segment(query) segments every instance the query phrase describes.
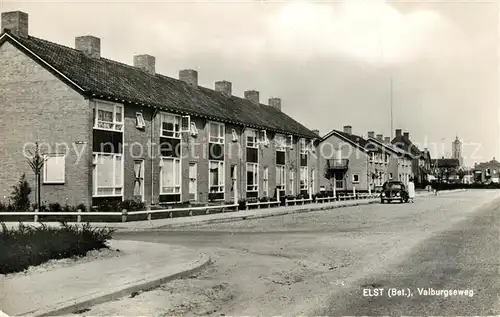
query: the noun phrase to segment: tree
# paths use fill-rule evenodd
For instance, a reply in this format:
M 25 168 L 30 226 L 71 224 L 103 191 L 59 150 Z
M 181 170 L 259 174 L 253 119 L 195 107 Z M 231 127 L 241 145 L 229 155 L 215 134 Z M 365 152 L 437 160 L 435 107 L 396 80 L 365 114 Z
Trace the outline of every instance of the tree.
M 27 211 L 30 205 L 29 195 L 31 194 L 31 189 L 26 179 L 25 174 L 22 175 L 17 185 L 12 186 L 13 190 L 11 195 L 11 199 L 15 210 L 20 211 Z
M 43 168 L 45 162 L 45 158 L 42 157 L 39 152 L 39 146 L 37 141 L 35 147 L 35 152 L 36 153 L 32 154 L 32 157 L 27 159 L 29 164 L 35 175 L 37 183 L 37 208 L 40 212 L 41 204 L 41 172 Z

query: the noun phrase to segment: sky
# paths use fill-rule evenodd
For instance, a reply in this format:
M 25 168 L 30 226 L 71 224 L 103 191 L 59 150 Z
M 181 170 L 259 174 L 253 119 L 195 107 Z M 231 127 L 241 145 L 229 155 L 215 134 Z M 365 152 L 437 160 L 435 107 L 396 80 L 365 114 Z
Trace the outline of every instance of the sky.
M 467 1 L 408 1 L 389 2 L 376 0 L 320 1 L 105 1 L 18 1 L 0 0 L 0 11 L 20 10 L 29 13 L 30 35 L 74 47 L 74 36 L 93 35 L 101 38 L 101 56 L 131 64 L 135 54 L 150 54 L 156 57 L 156 72 L 178 79 L 179 69 L 197 69 L 200 85 L 213 88 L 215 80 L 227 80 L 233 83 L 233 94 L 242 96 L 245 90 L 258 90 L 263 104 L 271 97 L 281 97 L 283 111 L 311 129 L 319 129 L 321 135 L 350 124 L 354 133 L 366 136 L 369 130 L 385 136 L 391 136 L 391 98 L 393 111 L 393 128 L 409 132 L 411 140 L 422 149 L 427 146 L 435 158 L 451 154 L 451 144 L 457 135 L 462 141 L 465 161 L 467 165 L 500 157 L 499 11 L 497 2 Z

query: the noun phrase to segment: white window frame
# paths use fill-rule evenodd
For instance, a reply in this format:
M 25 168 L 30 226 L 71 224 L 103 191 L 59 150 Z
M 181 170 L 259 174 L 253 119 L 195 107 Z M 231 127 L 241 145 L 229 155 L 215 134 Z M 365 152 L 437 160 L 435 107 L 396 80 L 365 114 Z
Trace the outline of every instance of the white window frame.
M 225 191 L 225 166 L 224 161 L 213 160 L 209 160 L 209 173 L 208 177 L 209 185 L 209 193 L 224 193 Z M 213 185 L 212 179 L 211 166 L 213 164 L 217 164 L 218 172 L 218 185 Z M 214 192 L 213 187 L 217 187 L 215 191 Z
M 276 134 L 274 139 L 275 143 L 276 151 L 285 152 L 286 152 L 287 146 L 287 139 L 284 135 L 280 134 Z
M 290 194 L 293 195 L 294 195 L 295 191 L 295 172 L 294 170 L 290 170 L 289 174 L 290 190 Z
M 141 186 L 140 189 L 141 193 L 140 191 L 141 201 L 144 202 L 145 200 L 145 160 L 143 159 L 139 159 L 141 160 L 134 160 L 134 191 L 135 189 L 135 184 L 138 179 L 140 179 Z M 140 167 L 139 176 L 141 177 L 138 177 L 137 178 L 135 169 L 136 163 L 140 163 Z
M 287 142 L 287 146 L 288 148 L 293 150 L 293 143 L 294 139 L 293 135 L 288 135 Z
M 141 129 L 145 128 L 145 121 L 142 112 L 136 112 L 136 128 Z
M 276 185 L 279 190 L 283 190 L 286 191 L 286 185 L 287 181 L 286 176 L 286 166 L 284 165 L 276 165 Z M 282 179 L 283 183 L 278 183 L 279 179 Z
M 181 162 L 180 158 L 169 157 L 165 157 L 161 156 L 160 159 L 160 195 L 182 195 L 182 185 L 181 187 L 182 179 L 182 169 Z M 174 179 L 174 184 L 170 186 L 164 186 L 163 171 L 165 167 L 164 161 L 173 161 L 173 169 L 172 171 Z M 178 161 L 178 171 L 179 175 L 177 183 L 175 183 L 176 164 Z M 164 187 L 171 188 L 173 189 L 170 193 L 168 190 L 164 191 Z
M 249 192 L 258 192 L 259 188 L 259 164 L 257 163 L 248 163 L 247 161 L 246 166 L 246 176 L 250 170 L 249 171 L 249 167 L 252 168 L 252 172 L 254 173 L 254 177 L 253 182 L 250 186 L 248 183 L 248 179 L 247 178 L 246 185 L 246 191 Z
M 269 195 L 269 169 L 266 165 L 263 170 L 263 193 L 264 197 L 268 197 Z
M 259 143 L 265 146 L 267 146 L 269 145 L 269 141 L 267 137 L 267 131 L 265 130 L 260 130 L 259 133 Z
M 359 175 L 360 174 L 352 174 L 352 183 L 356 183 L 356 184 L 360 182 Z M 355 176 L 357 176 L 357 180 L 355 180 Z
M 64 184 L 65 182 L 66 170 L 66 155 L 64 154 L 54 153 L 50 153 L 52 154 L 45 154 L 43 160 L 44 160 L 43 171 L 43 184 Z M 63 161 L 63 179 L 61 180 L 49 180 L 47 174 L 48 164 L 51 158 L 59 158 L 62 157 Z
M 233 142 L 237 142 L 238 140 L 238 135 L 235 129 L 234 128 L 231 130 L 232 136 L 232 140 Z
M 101 101 L 96 101 L 95 106 L 95 114 L 94 129 L 103 130 L 108 131 L 123 132 L 124 128 L 124 109 L 123 105 L 109 102 Z M 113 107 L 113 117 L 112 122 L 99 120 L 99 107 L 105 108 L 103 107 Z M 121 121 L 116 121 L 116 114 L 118 113 L 117 109 L 121 109 Z M 99 127 L 99 123 L 111 124 L 113 126 L 110 128 Z
M 307 190 L 308 190 L 309 186 L 309 182 L 308 167 L 305 166 L 301 166 L 300 169 L 300 191 Z
M 226 143 L 225 142 L 225 124 L 220 122 L 210 121 L 209 120 L 208 125 L 209 143 L 222 144 Z M 211 127 L 213 126 L 217 126 L 217 135 L 212 135 L 212 131 Z
M 180 132 L 183 133 L 190 133 L 191 131 L 191 119 L 190 115 L 183 115 L 185 116 L 181 116 L 180 123 Z
M 191 120 L 190 125 L 190 132 L 192 136 L 197 136 L 198 134 L 198 130 L 194 121 L 193 123 Z
M 245 132 L 245 146 L 248 148 L 258 148 L 259 142 L 257 130 L 251 129 L 246 129 Z M 249 141 L 249 137 L 253 139 L 253 141 Z
M 308 149 L 307 145 L 306 140 L 305 138 L 300 138 L 299 141 L 299 150 L 301 155 L 307 155 L 308 153 Z
M 181 138 L 181 125 L 182 121 L 181 116 L 169 113 L 164 112 L 160 112 L 160 137 L 179 139 Z M 167 118 L 172 118 L 173 120 L 174 130 L 167 130 L 163 128 L 163 123 L 168 122 Z M 176 124 L 178 126 L 178 130 L 175 129 Z M 173 135 L 167 135 L 167 133 L 171 133 Z
M 194 181 L 194 193 L 191 192 L 191 188 L 188 189 L 188 193 L 190 197 L 191 194 L 194 194 L 194 197 L 191 199 L 189 200 L 193 201 L 197 201 L 198 195 L 197 196 L 198 187 L 198 183 L 197 185 L 198 180 L 197 176 L 198 172 L 198 162 L 190 162 L 189 165 L 188 175 L 189 179 L 189 184 Z M 195 173 L 194 177 L 190 177 L 193 176 L 191 173 L 191 167 L 194 166 Z
M 124 191 L 124 158 L 122 154 L 114 153 L 93 152 L 93 184 L 92 193 L 93 197 L 123 197 Z M 98 184 L 99 183 L 98 176 L 99 175 L 98 168 L 99 164 L 97 164 L 100 156 L 113 156 L 113 186 L 99 187 Z M 99 188 L 113 188 L 113 193 L 109 195 L 98 195 Z M 121 166 L 120 171 L 116 171 L 116 161 L 117 157 L 121 157 Z M 121 173 L 121 184 L 116 184 L 116 177 L 117 173 Z M 117 190 L 119 190 L 120 194 L 117 194 Z

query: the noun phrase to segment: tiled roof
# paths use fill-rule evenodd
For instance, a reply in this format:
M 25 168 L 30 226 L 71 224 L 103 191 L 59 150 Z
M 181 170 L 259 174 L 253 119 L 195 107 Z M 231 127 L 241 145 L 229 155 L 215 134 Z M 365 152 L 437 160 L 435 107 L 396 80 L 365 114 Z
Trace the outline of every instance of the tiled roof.
M 434 160 L 434 166 L 439 167 L 449 167 L 454 168 L 452 167 L 457 167 L 460 165 L 458 159 L 450 158 L 440 158 L 442 159 L 438 159 Z
M 363 148 L 369 150 L 367 147 L 368 143 L 365 139 L 359 136 L 352 134 L 346 133 L 342 131 L 334 130 L 337 134 L 339 134 L 343 137 L 347 139 L 351 142 L 358 145 Z M 373 146 L 372 148 L 371 150 L 373 150 Z
M 407 139 L 403 136 L 397 136 L 390 142 L 393 144 L 400 149 L 401 149 L 411 154 L 414 158 L 421 157 L 423 152 L 419 150 L 417 146 L 414 145 L 411 141 Z
M 20 38 L 10 33 L 3 38 L 24 50 L 23 46 L 38 56 L 45 62 L 85 90 L 84 93 L 95 98 L 105 98 L 148 105 L 176 113 L 194 115 L 224 122 L 228 122 L 246 126 L 310 138 L 317 138 L 316 134 L 298 122 L 279 110 L 263 104 L 256 105 L 245 99 L 233 96 L 228 98 L 221 93 L 204 87 L 193 87 L 182 81 L 158 74 L 151 75 L 135 67 L 104 58 L 92 58 L 75 49 L 34 37 Z M 17 40 L 22 46 L 17 45 Z

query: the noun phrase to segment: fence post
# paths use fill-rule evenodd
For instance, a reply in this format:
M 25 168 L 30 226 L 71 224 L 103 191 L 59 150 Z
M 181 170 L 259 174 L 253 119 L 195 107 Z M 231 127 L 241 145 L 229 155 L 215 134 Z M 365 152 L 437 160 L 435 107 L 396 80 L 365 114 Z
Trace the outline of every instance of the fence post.
M 81 215 L 82 211 L 81 209 L 77 209 L 77 214 L 78 212 L 77 218 L 77 222 L 80 223 L 81 221 Z
M 127 220 L 127 215 L 128 213 L 126 209 L 122 209 L 122 222 L 126 222 Z
M 34 221 L 35 223 L 38 222 L 38 215 L 39 209 L 37 209 L 39 208 L 35 209 Z

